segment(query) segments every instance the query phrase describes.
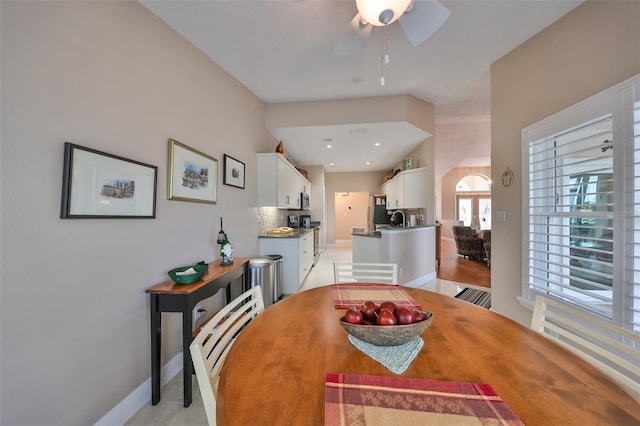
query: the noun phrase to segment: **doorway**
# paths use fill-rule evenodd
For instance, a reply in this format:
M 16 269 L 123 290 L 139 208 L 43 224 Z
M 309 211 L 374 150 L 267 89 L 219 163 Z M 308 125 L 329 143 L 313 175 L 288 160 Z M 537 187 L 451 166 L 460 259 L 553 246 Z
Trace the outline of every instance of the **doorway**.
M 490 178 L 482 174 L 470 174 L 461 179 L 456 186 L 456 208 L 457 220 L 462 221 L 465 226 L 470 226 L 476 229 L 488 230 L 491 229 L 491 183 Z
M 335 237 L 336 248 L 352 248 L 352 242 L 351 234 L 356 231 L 363 232 L 367 232 L 367 219 L 369 200 L 369 192 L 335 192 L 334 197 Z

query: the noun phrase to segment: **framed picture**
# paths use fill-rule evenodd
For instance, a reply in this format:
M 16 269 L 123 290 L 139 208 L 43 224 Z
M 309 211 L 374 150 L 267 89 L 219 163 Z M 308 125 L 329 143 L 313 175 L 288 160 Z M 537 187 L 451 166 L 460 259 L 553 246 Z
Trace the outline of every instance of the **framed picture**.
M 168 193 L 168 200 L 174 200 L 216 204 L 217 200 L 217 159 L 202 153 L 179 142 L 173 139 L 169 139 Z
M 64 157 L 61 214 L 61 219 L 78 218 L 155 218 L 157 177 L 157 167 L 67 142 L 64 146 Z
M 232 186 L 243 189 L 245 188 L 245 163 L 242 162 L 228 155 L 224 154 L 224 175 L 223 183 L 226 185 Z

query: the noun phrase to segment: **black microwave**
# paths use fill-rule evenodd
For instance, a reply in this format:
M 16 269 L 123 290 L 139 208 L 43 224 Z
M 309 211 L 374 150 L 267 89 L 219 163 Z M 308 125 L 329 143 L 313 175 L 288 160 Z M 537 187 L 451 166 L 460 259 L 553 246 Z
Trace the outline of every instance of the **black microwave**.
M 310 210 L 310 199 L 309 194 L 303 193 L 301 193 L 300 200 L 300 210 Z

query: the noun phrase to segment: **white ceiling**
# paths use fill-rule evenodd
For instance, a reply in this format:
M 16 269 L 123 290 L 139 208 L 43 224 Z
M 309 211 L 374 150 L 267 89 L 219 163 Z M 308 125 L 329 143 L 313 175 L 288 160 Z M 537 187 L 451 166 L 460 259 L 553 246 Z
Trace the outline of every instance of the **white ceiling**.
M 436 108 L 436 176 L 440 176 L 455 166 L 490 166 L 490 64 L 543 29 L 580 4 L 583 0 L 497 0 L 441 1 L 451 12 L 450 17 L 434 35 L 415 48 L 409 44 L 398 22 L 388 27 L 388 49 L 391 61 L 384 71 L 385 87 L 380 87 L 382 28 L 376 27 L 372 30 L 365 53 L 355 56 L 336 56 L 333 49 L 357 11 L 354 0 L 140 0 L 144 5 L 211 58 L 266 103 L 309 101 L 407 94 L 434 104 Z M 387 123 L 387 125 L 366 125 L 366 133 L 349 131 L 354 127 L 363 128 L 363 124 L 319 128 L 311 126 L 271 130 L 275 138 L 284 142 L 286 151 L 301 165 L 323 165 L 327 171 L 388 170 L 425 138 L 425 134 L 407 123 Z M 325 149 L 324 138 L 332 138 L 336 149 Z M 373 149 L 373 141 L 381 141 L 383 146 Z M 328 166 L 333 160 L 337 167 Z

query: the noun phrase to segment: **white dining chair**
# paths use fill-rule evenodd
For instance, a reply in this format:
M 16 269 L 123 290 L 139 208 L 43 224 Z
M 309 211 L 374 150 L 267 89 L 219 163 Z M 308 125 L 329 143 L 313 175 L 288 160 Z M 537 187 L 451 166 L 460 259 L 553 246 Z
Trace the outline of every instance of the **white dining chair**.
M 550 298 L 538 295 L 535 302 L 531 328 L 576 354 L 607 374 L 615 381 L 631 391 L 636 397 L 640 397 L 640 335 L 624 329 L 609 322 L 595 315 Z
M 359 262 L 355 263 L 339 262 L 334 262 L 334 279 L 335 283 L 355 283 L 359 282 L 368 283 L 398 284 L 397 269 L 397 264 L 393 263 L 367 263 Z
M 236 338 L 244 327 L 259 314 L 265 310 L 260 286 L 256 286 L 235 299 L 214 315 L 201 329 L 189 347 L 198 384 L 209 425 L 216 425 L 216 401 L 218 380 L 227 355 Z

